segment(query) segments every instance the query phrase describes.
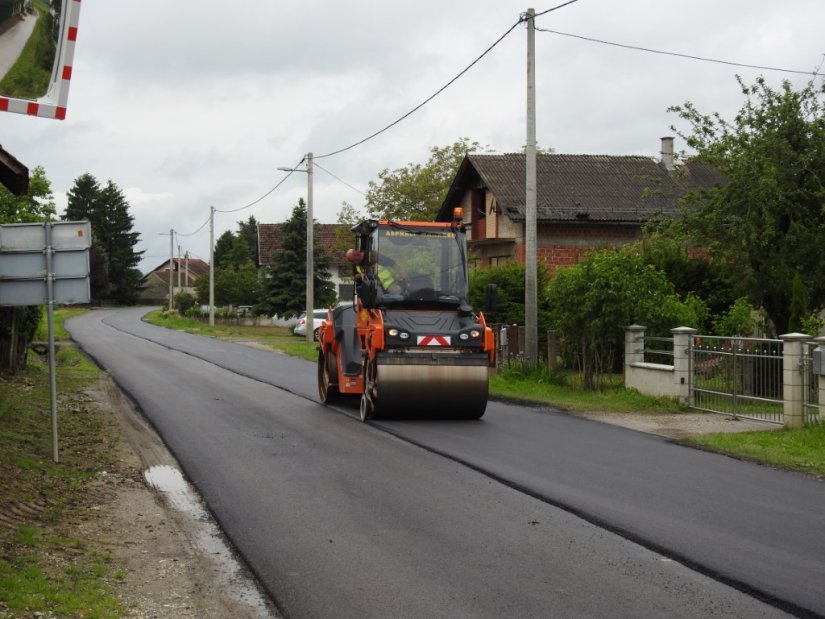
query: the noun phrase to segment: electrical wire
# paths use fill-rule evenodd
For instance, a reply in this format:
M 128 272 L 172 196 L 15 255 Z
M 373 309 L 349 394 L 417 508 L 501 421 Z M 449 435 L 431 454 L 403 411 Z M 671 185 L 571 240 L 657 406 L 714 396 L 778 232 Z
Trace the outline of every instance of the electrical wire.
M 741 63 L 680 53 L 659 50 L 607 41 L 575 34 L 536 27 L 537 32 L 538 31 L 573 38 L 595 43 L 644 52 L 677 57 L 693 60 L 715 63 L 738 67 L 798 74 L 812 75 L 816 76 L 821 75 L 818 71 L 806 71 L 794 70 L 782 68 Z
M 346 147 L 321 155 L 315 157 L 315 159 L 327 158 L 350 150 L 367 142 L 380 135 L 401 122 L 413 114 L 426 105 L 440 94 L 460 78 L 491 51 L 513 31 L 524 20 L 520 18 L 503 34 L 480 55 L 443 86 L 430 96 L 406 113 L 388 125 L 364 138 Z
M 557 6 L 535 14 L 535 18 L 546 14 L 560 9 L 574 3 L 579 0 L 570 0 Z
M 332 177 L 351 189 L 364 196 L 366 196 L 366 193 L 357 188 L 343 180 L 334 174 L 317 163 L 314 163 L 315 167 L 317 167 Z
M 210 219 L 209 217 L 208 217 L 201 226 L 200 226 L 193 232 L 185 234 L 180 233 L 176 231 L 176 235 L 180 237 L 189 237 L 193 236 L 197 234 L 209 223 Z
M 325 154 L 315 156 L 314 160 L 326 158 L 348 151 L 367 142 L 384 133 L 410 116 L 429 103 L 459 79 L 488 54 L 499 44 L 521 23 L 527 19 L 523 14 L 515 23 L 474 60 L 444 85 L 423 101 L 406 113 L 391 123 L 360 140 L 347 146 Z M 246 209 L 261 201 L 277 189 L 292 174 L 292 170 L 274 187 L 262 196 L 251 203 L 239 208 L 230 210 L 222 210 L 216 209 L 216 212 L 231 213 Z M 577 0 L 569 0 L 559 5 L 536 14 L 536 16 L 547 14 L 579 1 Z M 327 170 L 321 169 L 351 188 L 365 195 L 357 189 L 338 178 Z M 298 165 L 304 162 L 304 157 Z M 322 167 L 316 163 L 319 168 Z
M 259 198 L 244 206 L 234 209 L 223 210 L 221 209 L 215 209 L 215 212 L 224 213 L 234 213 L 251 207 L 265 199 L 277 189 L 296 171 L 297 166 L 302 164 L 305 160 L 306 156 L 300 160 L 296 166 L 290 169 L 287 173 L 278 183 Z

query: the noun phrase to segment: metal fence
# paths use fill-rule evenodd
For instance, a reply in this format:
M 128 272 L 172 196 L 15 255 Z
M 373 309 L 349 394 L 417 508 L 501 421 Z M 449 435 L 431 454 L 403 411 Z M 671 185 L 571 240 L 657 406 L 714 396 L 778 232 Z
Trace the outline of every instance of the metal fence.
M 693 338 L 689 353 L 691 368 L 691 401 L 694 409 L 731 415 L 735 418 L 750 418 L 783 424 L 783 344 L 781 340 L 735 337 L 699 336 Z
M 801 370 L 803 382 L 803 424 L 810 424 L 825 421 L 825 415 L 822 411 L 821 406 L 825 406 L 825 376 L 820 376 L 815 370 L 813 361 L 815 352 L 822 344 L 817 342 L 808 342 L 804 344 Z
M 645 362 L 669 365 L 673 365 L 674 353 L 674 343 L 672 337 L 645 336 L 643 353 Z

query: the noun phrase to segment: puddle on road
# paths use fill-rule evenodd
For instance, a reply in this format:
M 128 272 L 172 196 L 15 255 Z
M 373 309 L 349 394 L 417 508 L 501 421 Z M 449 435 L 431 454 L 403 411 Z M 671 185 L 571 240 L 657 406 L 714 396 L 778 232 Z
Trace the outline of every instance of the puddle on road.
M 201 552 L 208 556 L 215 564 L 221 586 L 238 602 L 248 607 L 254 616 L 266 619 L 273 617 L 267 606 L 267 601 L 262 595 L 257 586 L 245 572 L 224 540 L 223 535 L 212 517 L 203 506 L 192 487 L 184 478 L 180 470 L 169 465 L 157 465 L 145 470 L 143 474 L 146 481 L 151 487 L 166 497 L 170 505 L 189 519 L 189 530 L 195 531 L 193 541 Z

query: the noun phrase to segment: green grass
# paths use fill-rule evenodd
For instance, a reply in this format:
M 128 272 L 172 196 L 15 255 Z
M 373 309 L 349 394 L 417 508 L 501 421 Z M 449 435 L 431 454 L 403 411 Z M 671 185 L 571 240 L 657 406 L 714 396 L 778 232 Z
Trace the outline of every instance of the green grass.
M 727 434 L 715 434 L 690 437 L 684 441 L 691 445 L 753 461 L 760 462 L 825 477 L 825 424 L 819 423 L 800 428 L 782 428 L 774 431 Z
M 212 325 L 197 319 L 184 317 L 156 309 L 145 316 L 144 320 L 155 325 L 201 335 L 239 342 L 253 341 L 292 356 L 297 356 L 312 361 L 317 361 L 317 344 L 307 342 L 305 338 L 295 336 L 288 327 L 270 326 L 253 326 L 217 323 Z
M 72 307 L 61 307 L 54 310 L 54 319 L 53 323 L 54 331 L 54 336 L 56 341 L 69 340 L 69 335 L 64 326 L 64 321 L 70 318 L 87 312 L 88 310 L 84 308 Z M 46 312 L 44 310 L 42 319 L 35 336 L 36 341 L 46 342 L 48 338 L 48 329 Z
M 669 398 L 646 396 L 635 390 L 624 388 L 622 377 L 613 375 L 602 378 L 602 387 L 594 392 L 582 389 L 580 375 L 572 372 L 562 371 L 551 372 L 543 367 L 530 371 L 516 364 L 510 367 L 504 367 L 490 377 L 490 392 L 493 396 L 531 403 L 539 403 L 569 411 L 580 412 L 590 412 L 594 411 L 646 413 L 654 414 L 684 412 L 688 409 L 676 400 Z
M 81 391 L 96 382 L 99 376 L 98 368 L 76 348 L 62 344 L 57 353 L 59 464 L 52 461 L 50 392 L 47 361 L 31 353 L 26 367 L 15 376 L 0 376 L 0 480 L 0 506 L 16 503 L 30 506 L 29 515 L 17 526 L 0 524 L 0 617 L 34 616 L 117 617 L 125 614 L 112 591 L 109 579 L 117 579 L 118 568 L 109 557 L 88 548 L 84 540 L 56 533 L 88 510 L 88 485 L 98 471 L 110 469 L 116 464 L 114 450 L 120 436 L 102 411 L 87 407 L 88 399 Z M 58 310 L 55 323 L 78 312 Z

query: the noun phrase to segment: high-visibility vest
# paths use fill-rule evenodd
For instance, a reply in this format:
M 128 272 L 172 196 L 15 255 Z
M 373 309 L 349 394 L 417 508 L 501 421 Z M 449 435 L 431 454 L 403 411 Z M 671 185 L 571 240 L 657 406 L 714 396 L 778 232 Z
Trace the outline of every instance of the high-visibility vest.
M 381 264 L 376 264 L 376 276 L 382 288 L 387 291 L 392 284 L 396 282 L 396 277 L 390 269 Z M 357 273 L 363 274 L 363 269 L 359 266 L 357 264 L 355 268 Z
M 390 269 L 379 263 L 376 267 L 376 275 L 378 280 L 382 287 L 385 291 L 389 290 L 391 285 L 396 282 L 396 278 Z

